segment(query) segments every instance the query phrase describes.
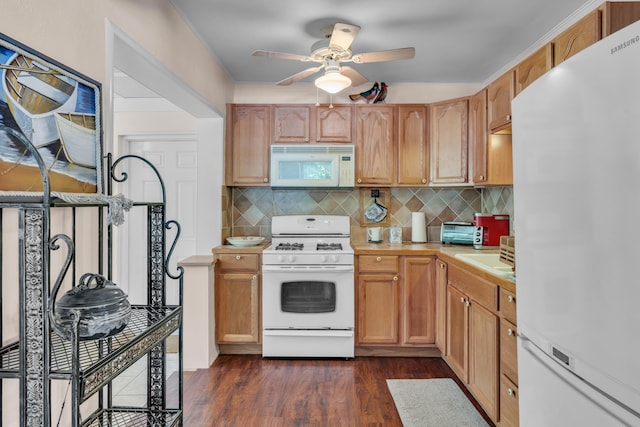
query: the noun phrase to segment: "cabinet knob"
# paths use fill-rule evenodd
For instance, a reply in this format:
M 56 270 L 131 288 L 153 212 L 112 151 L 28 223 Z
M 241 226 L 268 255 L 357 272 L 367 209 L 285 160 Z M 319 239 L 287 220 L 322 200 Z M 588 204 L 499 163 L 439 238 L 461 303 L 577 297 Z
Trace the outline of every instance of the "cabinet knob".
M 465 303 L 465 298 L 463 297 L 461 297 L 460 300 L 461 303 Z
M 507 299 L 509 303 L 510 302 L 511 303 L 515 302 L 515 298 L 511 295 L 509 295 Z
M 377 262 L 381 262 L 382 259 L 379 255 L 376 259 Z
M 507 329 L 507 334 L 510 336 L 514 336 L 514 331 L 510 328 Z
M 398 276 L 394 276 L 393 279 L 393 281 L 398 281 L 399 280 Z
M 253 275 L 252 277 L 252 281 L 256 281 L 257 279 L 257 275 Z
M 357 181 L 358 183 L 362 183 L 362 179 L 360 178 L 358 178 Z
M 512 121 L 512 116 L 511 115 L 507 115 L 506 118 L 506 120 L 510 121 L 511 119 Z
M 481 175 L 479 176 L 480 180 L 485 180 L 485 176 L 483 175 Z
M 426 178 L 422 178 L 421 182 L 424 184 L 427 182 Z
M 442 270 L 443 269 L 445 268 L 445 264 L 444 263 L 440 263 L 439 266 Z
M 515 396 L 515 391 L 513 389 L 509 388 L 508 388 L 507 392 L 508 396 Z
M 241 256 L 240 255 L 236 255 L 235 259 L 237 260 L 241 260 Z
M 263 178 L 263 182 L 267 183 L 268 182 L 268 178 L 264 177 L 266 178 Z
M 465 300 L 465 306 L 468 307 L 470 306 L 470 302 L 469 300 Z

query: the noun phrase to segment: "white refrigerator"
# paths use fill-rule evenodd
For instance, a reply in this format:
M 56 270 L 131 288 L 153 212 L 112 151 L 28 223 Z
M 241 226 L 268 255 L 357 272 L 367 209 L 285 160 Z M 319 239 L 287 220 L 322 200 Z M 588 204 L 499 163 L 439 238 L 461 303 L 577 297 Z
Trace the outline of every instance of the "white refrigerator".
M 520 422 L 521 427 L 579 426 L 583 427 L 640 426 L 640 23 L 635 23 L 598 42 L 554 68 L 525 89 L 512 102 L 514 189 L 514 226 L 516 242 L 516 265 Z

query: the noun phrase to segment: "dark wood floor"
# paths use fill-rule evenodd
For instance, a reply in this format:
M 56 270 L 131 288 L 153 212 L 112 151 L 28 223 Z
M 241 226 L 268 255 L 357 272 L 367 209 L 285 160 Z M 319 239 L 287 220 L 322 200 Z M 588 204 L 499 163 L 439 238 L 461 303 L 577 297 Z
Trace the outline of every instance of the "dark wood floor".
M 323 360 L 264 359 L 260 356 L 222 355 L 217 358 L 211 368 L 184 373 L 184 426 L 319 426 L 371 426 L 402 427 L 401 422 L 385 379 L 452 378 L 460 383 L 446 363 L 439 358 L 415 358 L 357 357 L 352 360 L 335 359 Z M 461 387 L 491 426 L 491 421 L 467 392 L 465 388 Z

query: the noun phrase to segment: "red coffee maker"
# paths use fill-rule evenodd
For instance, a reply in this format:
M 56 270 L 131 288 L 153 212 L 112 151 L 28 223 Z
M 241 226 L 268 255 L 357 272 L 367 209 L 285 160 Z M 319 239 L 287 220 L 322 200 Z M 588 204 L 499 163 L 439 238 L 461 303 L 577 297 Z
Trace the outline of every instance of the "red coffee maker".
M 510 235 L 509 214 L 489 214 L 475 213 L 473 223 L 475 227 L 474 234 L 474 248 L 479 249 L 497 248 L 500 244 L 500 237 L 506 235 Z

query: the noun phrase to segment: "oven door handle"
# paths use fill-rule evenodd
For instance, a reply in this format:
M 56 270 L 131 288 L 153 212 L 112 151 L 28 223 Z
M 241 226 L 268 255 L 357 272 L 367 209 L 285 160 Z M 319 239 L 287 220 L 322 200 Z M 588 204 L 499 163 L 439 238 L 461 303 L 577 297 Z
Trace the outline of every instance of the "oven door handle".
M 287 266 L 263 265 L 262 270 L 264 272 L 292 273 L 309 272 L 333 273 L 334 272 L 354 272 L 354 267 L 349 265 L 329 266 Z

